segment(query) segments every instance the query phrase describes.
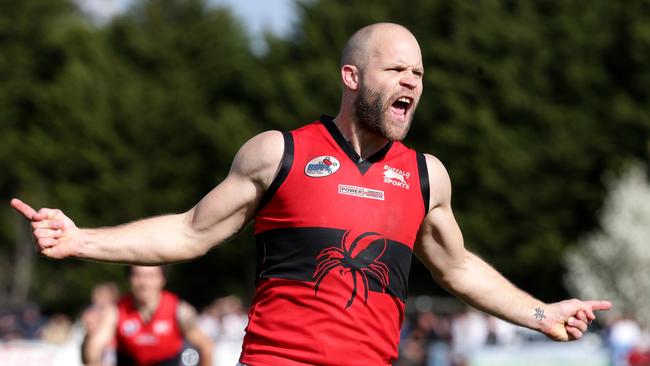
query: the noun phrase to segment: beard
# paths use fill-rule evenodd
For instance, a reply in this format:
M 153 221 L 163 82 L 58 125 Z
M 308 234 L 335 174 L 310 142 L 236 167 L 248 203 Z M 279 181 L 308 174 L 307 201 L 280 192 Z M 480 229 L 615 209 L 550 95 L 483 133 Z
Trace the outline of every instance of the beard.
M 362 85 L 359 90 L 354 102 L 354 117 L 361 128 L 375 135 L 386 139 L 393 142 L 403 140 L 407 134 L 410 127 L 412 117 L 409 117 L 405 128 L 394 127 L 389 125 L 386 117 L 390 106 L 385 98 L 380 92 L 369 89 Z

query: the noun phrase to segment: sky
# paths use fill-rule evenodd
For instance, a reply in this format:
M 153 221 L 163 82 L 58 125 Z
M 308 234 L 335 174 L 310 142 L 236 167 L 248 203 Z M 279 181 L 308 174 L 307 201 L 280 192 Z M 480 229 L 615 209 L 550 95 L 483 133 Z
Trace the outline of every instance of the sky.
M 268 30 L 280 36 L 288 35 L 290 32 L 295 21 L 294 0 L 207 0 L 211 3 L 220 6 L 230 7 L 235 15 L 243 21 L 245 26 L 254 40 L 262 35 L 264 31 Z M 134 0 L 74 0 L 83 10 L 90 14 L 95 18 L 101 21 L 104 21 L 115 15 L 119 14 L 125 11 Z

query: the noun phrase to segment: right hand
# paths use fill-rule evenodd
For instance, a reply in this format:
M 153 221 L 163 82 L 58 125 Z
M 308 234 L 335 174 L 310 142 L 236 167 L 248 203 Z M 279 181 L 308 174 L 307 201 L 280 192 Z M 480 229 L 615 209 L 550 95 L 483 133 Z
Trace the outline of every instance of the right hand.
M 11 206 L 23 215 L 31 224 L 33 232 L 32 232 L 37 250 L 40 254 L 50 258 L 59 259 L 65 258 L 74 255 L 77 243 L 79 243 L 80 231 L 71 219 L 64 215 L 62 211 L 57 209 L 42 208 L 37 211 L 27 204 L 15 198 L 11 200 Z

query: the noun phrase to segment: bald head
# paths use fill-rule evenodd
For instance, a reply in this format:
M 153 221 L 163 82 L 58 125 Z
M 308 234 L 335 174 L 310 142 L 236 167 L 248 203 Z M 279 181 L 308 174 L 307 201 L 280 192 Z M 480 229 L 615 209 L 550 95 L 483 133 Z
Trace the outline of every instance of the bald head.
M 375 23 L 362 28 L 353 34 L 346 43 L 343 49 L 341 57 L 341 66 L 348 64 L 357 66 L 362 69 L 367 62 L 368 58 L 377 53 L 378 47 L 386 37 L 387 35 L 408 37 L 417 44 L 417 41 L 411 32 L 406 28 L 398 24 L 392 23 Z
M 391 23 L 379 23 L 364 27 L 352 35 L 344 47 L 341 59 L 342 103 L 337 119 L 341 124 L 347 123 L 381 138 L 398 142 L 406 136 L 416 107 L 422 92 L 422 80 L 424 71 L 420 47 L 413 34 L 403 26 Z

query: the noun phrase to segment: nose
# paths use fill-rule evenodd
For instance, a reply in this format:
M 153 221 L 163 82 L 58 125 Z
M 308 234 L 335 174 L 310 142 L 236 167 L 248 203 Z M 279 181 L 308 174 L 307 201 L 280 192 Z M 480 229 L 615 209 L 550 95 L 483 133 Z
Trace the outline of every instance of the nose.
M 400 80 L 400 85 L 401 85 L 409 89 L 415 89 L 417 86 L 419 82 L 419 77 L 411 73 L 408 74 L 403 76 Z

